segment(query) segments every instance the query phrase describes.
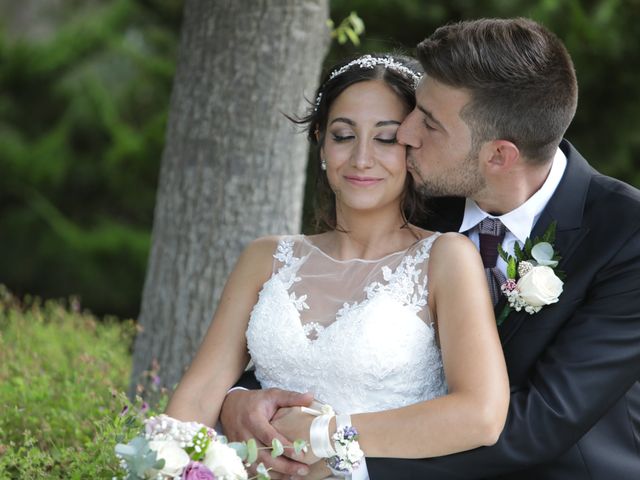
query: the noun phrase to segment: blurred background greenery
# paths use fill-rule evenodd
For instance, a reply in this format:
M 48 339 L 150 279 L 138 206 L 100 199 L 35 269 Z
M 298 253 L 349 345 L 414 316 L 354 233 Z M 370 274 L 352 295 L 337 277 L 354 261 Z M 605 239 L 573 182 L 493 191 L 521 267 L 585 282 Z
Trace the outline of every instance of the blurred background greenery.
M 45 297 L 79 295 L 84 306 L 99 314 L 113 314 L 124 317 L 137 317 L 150 239 L 155 194 L 184 0 L 0 0 L 0 281 L 18 295 L 35 294 Z M 331 17 L 338 22 L 355 10 L 367 27 L 360 45 L 334 43 L 325 65 L 347 56 L 369 51 L 402 51 L 411 53 L 416 44 L 444 22 L 484 16 L 527 16 L 542 22 L 564 40 L 575 61 L 581 91 L 577 116 L 566 136 L 597 169 L 640 188 L 640 22 L 640 0 L 332 0 Z

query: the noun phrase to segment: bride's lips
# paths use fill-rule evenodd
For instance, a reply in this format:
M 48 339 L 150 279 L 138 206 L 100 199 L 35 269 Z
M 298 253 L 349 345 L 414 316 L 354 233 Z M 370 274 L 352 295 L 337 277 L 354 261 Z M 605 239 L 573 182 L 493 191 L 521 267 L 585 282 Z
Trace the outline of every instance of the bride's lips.
M 382 181 L 382 178 L 373 177 L 357 176 L 349 175 L 351 176 L 344 176 L 345 180 L 352 184 L 360 186 L 368 186 L 376 184 Z

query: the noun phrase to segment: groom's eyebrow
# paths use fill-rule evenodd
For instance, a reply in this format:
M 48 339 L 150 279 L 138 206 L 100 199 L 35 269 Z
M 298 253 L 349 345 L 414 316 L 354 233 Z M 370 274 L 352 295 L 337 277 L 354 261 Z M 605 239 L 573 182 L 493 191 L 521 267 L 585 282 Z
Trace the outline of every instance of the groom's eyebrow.
M 417 103 L 416 107 L 431 121 L 440 127 L 443 131 L 447 131 L 445 127 L 433 116 L 433 114 L 423 107 Z

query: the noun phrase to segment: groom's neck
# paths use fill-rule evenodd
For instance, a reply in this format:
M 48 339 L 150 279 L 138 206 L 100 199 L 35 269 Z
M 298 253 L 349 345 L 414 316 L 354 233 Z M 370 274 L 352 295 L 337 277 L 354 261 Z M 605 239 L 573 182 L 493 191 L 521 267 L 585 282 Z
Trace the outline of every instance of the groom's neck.
M 505 214 L 521 206 L 541 188 L 548 176 L 553 162 L 549 161 L 541 165 L 532 165 L 522 162 L 505 172 L 486 178 L 486 186 L 472 197 L 481 209 L 496 216 Z

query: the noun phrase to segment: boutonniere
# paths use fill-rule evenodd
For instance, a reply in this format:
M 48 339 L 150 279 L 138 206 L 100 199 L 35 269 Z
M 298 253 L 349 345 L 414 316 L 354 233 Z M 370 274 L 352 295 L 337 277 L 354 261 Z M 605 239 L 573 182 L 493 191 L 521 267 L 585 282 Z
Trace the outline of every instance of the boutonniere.
M 512 310 L 519 311 L 524 310 L 530 314 L 537 313 L 544 306 L 557 302 L 563 290 L 563 272 L 555 270 L 561 257 L 554 251 L 553 244 L 555 238 L 556 222 L 553 221 L 542 236 L 534 239 L 527 238 L 523 248 L 516 242 L 514 246 L 514 256 L 507 254 L 499 244 L 498 251 L 501 257 L 507 264 L 507 281 L 501 285 L 501 290 L 509 301 L 497 319 L 497 324 L 501 325 Z

